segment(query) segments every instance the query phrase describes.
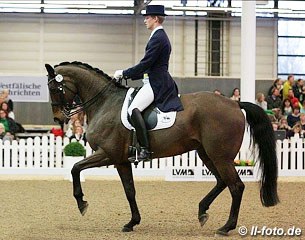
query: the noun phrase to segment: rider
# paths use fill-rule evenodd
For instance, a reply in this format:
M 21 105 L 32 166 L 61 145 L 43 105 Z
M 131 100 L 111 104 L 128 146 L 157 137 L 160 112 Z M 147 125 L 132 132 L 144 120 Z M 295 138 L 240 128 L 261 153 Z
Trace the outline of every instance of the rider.
M 138 161 L 150 160 L 151 156 L 148 134 L 141 112 L 145 110 L 153 101 L 162 112 L 176 111 L 180 111 L 184 109 L 178 96 L 178 89 L 174 81 L 168 71 L 168 67 L 171 50 L 171 45 L 167 35 L 162 26 L 165 19 L 164 6 L 162 5 L 147 5 L 144 23 L 151 32 L 151 34 L 145 50 L 145 54 L 142 60 L 136 65 L 125 70 L 116 70 L 113 77 L 118 80 L 122 78 L 136 80 L 143 77 L 143 85 L 131 104 L 128 109 L 128 113 L 131 117 L 132 122 L 136 131 L 137 138 L 140 145 L 140 152 L 138 155 Z

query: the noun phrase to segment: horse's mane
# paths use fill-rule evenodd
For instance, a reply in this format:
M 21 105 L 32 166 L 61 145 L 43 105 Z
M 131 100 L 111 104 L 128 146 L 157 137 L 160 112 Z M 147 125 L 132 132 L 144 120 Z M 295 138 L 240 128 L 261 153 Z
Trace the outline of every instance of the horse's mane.
M 85 68 L 86 69 L 91 70 L 95 72 L 105 78 L 109 81 L 113 83 L 118 87 L 123 88 L 127 88 L 127 87 L 119 83 L 114 81 L 110 76 L 101 70 L 97 68 L 95 68 L 90 65 L 89 64 L 76 61 L 72 61 L 74 62 L 62 62 L 57 65 L 54 66 L 54 68 L 58 67 L 59 66 L 74 65 Z

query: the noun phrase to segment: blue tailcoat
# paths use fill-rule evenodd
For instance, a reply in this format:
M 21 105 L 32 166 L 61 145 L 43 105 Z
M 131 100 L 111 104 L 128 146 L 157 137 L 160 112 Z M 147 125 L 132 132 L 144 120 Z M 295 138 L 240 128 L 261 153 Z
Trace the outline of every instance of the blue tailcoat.
M 171 50 L 171 45 L 167 35 L 163 29 L 159 29 L 152 36 L 147 44 L 145 51 L 145 55 L 143 59 L 136 65 L 123 71 L 123 75 L 126 79 L 130 78 L 133 80 L 142 79 L 144 74 L 147 73 L 149 77 L 150 84 L 154 93 L 154 103 L 160 110 L 164 112 L 175 111 L 179 111 L 183 110 L 182 104 L 178 96 L 178 89 L 176 84 L 170 75 L 168 71 L 168 64 L 170 56 Z

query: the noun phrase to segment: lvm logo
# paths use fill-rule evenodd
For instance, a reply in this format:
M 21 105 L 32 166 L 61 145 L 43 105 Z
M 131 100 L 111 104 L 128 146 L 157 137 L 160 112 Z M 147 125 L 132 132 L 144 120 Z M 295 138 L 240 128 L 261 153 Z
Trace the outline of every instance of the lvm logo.
M 248 177 L 253 177 L 254 175 L 252 166 L 251 168 L 247 167 L 236 167 L 237 172 L 239 176 Z M 215 176 L 213 174 L 208 168 L 204 167 L 201 172 L 202 176 L 206 178 L 207 177 L 211 177 Z
M 237 167 L 237 171 L 240 177 L 241 176 L 247 176 L 251 177 L 255 174 L 253 174 L 253 169 L 243 168 L 241 168 Z
M 178 169 L 172 169 L 172 176 L 175 177 L 189 177 L 191 178 L 195 176 L 195 174 L 194 169 L 180 168 Z

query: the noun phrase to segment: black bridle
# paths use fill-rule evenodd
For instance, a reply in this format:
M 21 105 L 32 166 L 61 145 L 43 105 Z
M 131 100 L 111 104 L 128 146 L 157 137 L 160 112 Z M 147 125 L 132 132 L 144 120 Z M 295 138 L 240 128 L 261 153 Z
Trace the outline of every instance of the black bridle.
M 60 99 L 60 102 L 52 102 L 51 105 L 54 106 L 58 106 L 62 108 L 61 112 L 63 113 L 66 118 L 70 118 L 71 116 L 76 114 L 82 112 L 89 107 L 103 94 L 107 91 L 112 84 L 111 82 L 103 89 L 100 91 L 94 96 L 87 101 L 83 103 L 68 102 L 65 97 L 66 91 L 64 90 L 70 91 L 73 95 L 74 93 L 74 98 L 79 96 L 79 95 L 65 84 L 65 80 L 64 80 L 62 75 L 58 74 L 56 74 L 54 78 L 49 79 L 48 83 L 49 89 L 51 93 L 58 94 Z M 55 87 L 50 86 L 50 84 L 55 81 L 56 83 Z

